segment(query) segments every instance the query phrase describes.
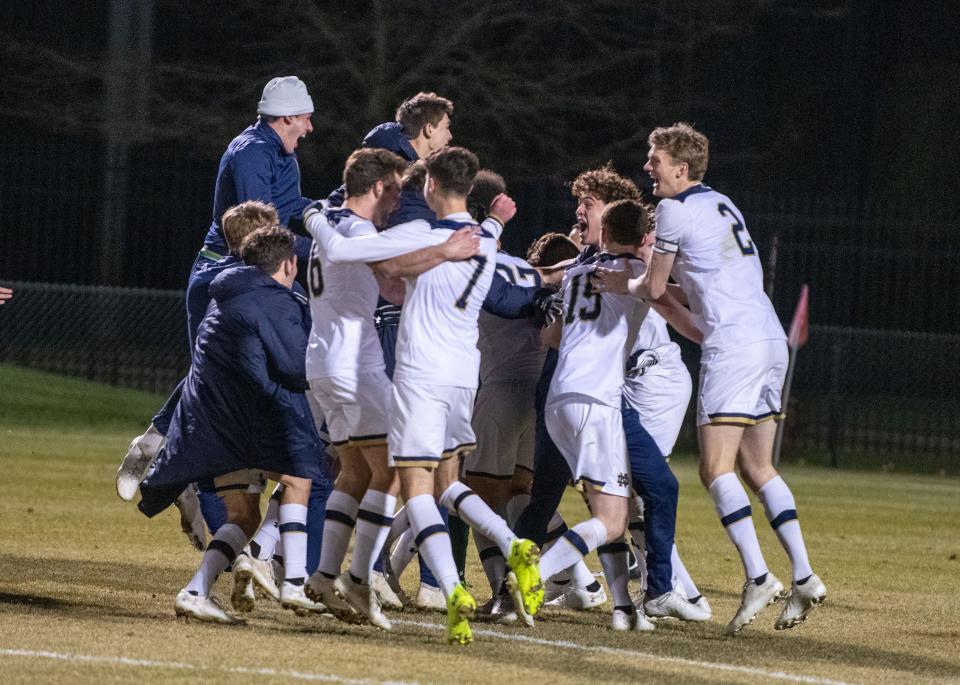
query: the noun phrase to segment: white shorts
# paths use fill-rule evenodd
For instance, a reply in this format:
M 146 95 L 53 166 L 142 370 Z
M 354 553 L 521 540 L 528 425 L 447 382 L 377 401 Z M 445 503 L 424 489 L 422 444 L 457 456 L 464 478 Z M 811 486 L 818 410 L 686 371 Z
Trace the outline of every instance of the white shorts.
M 649 367 L 644 374 L 626 380 L 623 387 L 623 394 L 629 405 L 637 412 L 640 425 L 653 438 L 662 455 L 669 457 L 674 447 L 684 420 L 692 392 L 692 383 L 690 375 L 680 356 L 679 347 L 675 345 L 658 348 L 658 364 Z
M 468 475 L 480 476 L 502 480 L 510 480 L 517 466 L 532 471 L 536 412 L 534 406 L 535 383 L 497 381 L 481 385 L 477 395 L 472 424 L 476 435 L 477 448 L 464 459 L 464 472 Z
M 596 401 L 585 396 L 566 394 L 556 398 L 546 407 L 545 416 L 546 426 L 550 436 L 568 463 L 575 482 L 580 481 L 586 487 L 609 494 L 627 497 L 630 491 L 630 474 L 621 410 Z
M 388 427 L 388 413 L 391 381 L 384 371 L 370 373 L 361 373 L 355 379 L 343 378 L 327 378 L 311 380 L 307 396 L 318 425 L 322 416 L 326 423 L 327 431 L 334 446 L 368 446 L 385 444 Z
M 392 391 L 388 439 L 389 466 L 394 467 L 416 467 L 435 468 L 441 460 L 455 456 L 474 449 L 476 440 L 471 423 L 476 389 L 454 386 L 437 386 L 396 381 L 393 385 Z
M 698 424 L 750 426 L 772 419 L 782 419 L 784 415 L 782 411 L 781 394 L 788 362 L 787 342 L 780 340 L 768 340 L 748 345 L 739 349 L 707 353 L 702 356 L 698 400 Z

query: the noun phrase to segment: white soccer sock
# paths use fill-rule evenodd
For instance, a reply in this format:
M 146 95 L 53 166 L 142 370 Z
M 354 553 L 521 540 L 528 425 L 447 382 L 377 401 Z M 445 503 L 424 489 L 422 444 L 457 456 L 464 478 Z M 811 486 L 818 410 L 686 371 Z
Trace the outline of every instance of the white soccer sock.
M 414 542 L 415 535 L 412 529 L 408 527 L 399 537 L 390 555 L 390 566 L 393 573 L 398 579 L 401 576 L 417 552 L 417 548 Z
M 582 559 L 566 570 L 575 586 L 582 589 L 594 589 L 590 586 L 595 586 L 597 583 L 596 579 L 583 559 Z
M 368 490 L 361 503 L 357 514 L 356 535 L 350 567 L 350 573 L 363 584 L 368 584 L 373 567 L 387 537 L 392 523 L 392 515 L 396 507 L 396 497 L 380 491 Z
M 574 565 L 593 550 L 605 542 L 606 528 L 598 518 L 591 518 L 575 526 L 563 534 L 562 538 L 541 557 L 540 568 L 542 578 L 550 578 L 558 572 Z
M 511 529 L 515 526 L 517 521 L 524 510 L 529 504 L 531 500 L 531 496 L 526 493 L 522 493 L 513 496 L 508 501 L 506 505 L 506 519 Z
M 767 517 L 789 557 L 791 562 L 794 581 L 806 578 L 813 573 L 810 565 L 797 514 L 795 501 L 791 491 L 782 478 L 778 475 L 766 483 L 757 493 L 765 509 Z
M 438 582 L 445 596 L 449 598 L 460 581 L 452 550 L 449 534 L 437 507 L 437 503 L 431 495 L 424 494 L 414 497 L 407 501 L 407 507 L 411 528 L 415 536 L 415 544 Z
M 250 544 L 252 557 L 262 560 L 270 560 L 273 556 L 280 537 L 278 518 L 279 514 L 280 501 L 283 490 L 283 484 L 277 484 L 271 496 L 261 525 Z
M 392 549 L 395 542 L 403 533 L 409 529 L 409 522 L 405 505 L 395 511 L 388 535 L 383 545 L 389 550 Z
M 680 587 L 688 599 L 693 599 L 698 598 L 701 594 L 681 559 L 675 543 L 672 548 L 671 559 L 672 568 L 675 585 L 679 583 Z
M 754 579 L 767 573 L 768 569 L 762 554 L 752 518 L 752 512 L 748 496 L 736 474 L 731 472 L 721 475 L 710 484 L 709 491 L 715 503 L 716 510 L 730 538 L 740 553 L 747 579 Z
M 299 504 L 281 504 L 279 508 L 279 527 L 285 551 L 284 566 L 285 581 L 298 585 L 304 582 L 306 574 L 306 558 L 307 536 L 306 525 L 308 506 Z
M 477 530 L 473 529 L 474 541 L 485 573 L 494 596 L 499 592 L 502 586 L 506 571 L 506 565 L 504 557 L 497 545 Z
M 622 537 L 619 541 L 602 545 L 597 548 L 597 552 L 605 578 L 613 599 L 614 608 L 624 610 L 629 613 L 633 606 L 628 590 L 629 576 L 628 547 Z
M 217 578 L 248 542 L 248 537 L 238 525 L 230 523 L 226 523 L 220 527 L 211 540 L 204 554 L 199 568 L 185 589 L 189 592 L 201 596 L 206 597 Z
M 466 523 L 496 544 L 505 558 L 509 556 L 511 544 L 516 537 L 503 518 L 495 512 L 478 496 L 470 488 L 458 481 L 454 481 L 447 489 L 440 498 L 440 503 Z
M 360 504 L 351 496 L 343 492 L 334 490 L 327 499 L 321 546 L 321 554 L 317 570 L 329 578 L 334 578 L 340 574 L 341 567 L 350 539 Z

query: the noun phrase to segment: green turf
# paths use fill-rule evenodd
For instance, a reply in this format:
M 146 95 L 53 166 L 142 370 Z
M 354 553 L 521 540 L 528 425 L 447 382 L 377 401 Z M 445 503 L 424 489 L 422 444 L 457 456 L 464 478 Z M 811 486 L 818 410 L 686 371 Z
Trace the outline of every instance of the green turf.
M 957 682 L 960 675 L 960 602 L 956 599 L 960 566 L 960 482 L 956 478 L 830 470 L 791 464 L 784 474 L 794 491 L 814 565 L 829 587 L 828 602 L 802 626 L 782 633 L 771 628 L 778 609 L 770 608 L 736 640 L 723 637 L 723 626 L 736 607 L 741 580 L 738 556 L 718 524 L 711 501 L 698 484 L 693 458 L 673 461 L 682 487 L 677 542 L 690 570 L 714 608 L 715 620 L 703 625 L 666 624 L 650 635 L 609 632 L 607 608 L 589 612 L 545 611 L 533 630 L 476 623 L 477 642 L 464 649 L 444 645 L 441 614 L 392 613 L 396 628 L 389 634 L 321 618 L 298 617 L 263 602 L 244 627 L 229 628 L 176 621 L 172 611 L 173 594 L 187 582 L 201 557 L 187 546 L 171 511 L 147 521 L 112 492 L 115 467 L 131 436 L 143 429 L 161 398 L 0 366 L 0 463 L 8 487 L 0 501 L 0 683 L 206 682 L 223 683 L 315 681 L 330 682 L 508 683 L 643 682 Z M 787 560 L 754 500 L 758 534 L 772 571 L 788 581 Z M 480 601 L 486 599 L 482 572 L 471 547 L 467 573 Z M 570 525 L 584 517 L 583 505 L 571 490 L 562 508 Z M 408 593 L 416 590 L 413 570 L 403 577 Z M 218 582 L 219 592 L 229 594 L 229 575 Z

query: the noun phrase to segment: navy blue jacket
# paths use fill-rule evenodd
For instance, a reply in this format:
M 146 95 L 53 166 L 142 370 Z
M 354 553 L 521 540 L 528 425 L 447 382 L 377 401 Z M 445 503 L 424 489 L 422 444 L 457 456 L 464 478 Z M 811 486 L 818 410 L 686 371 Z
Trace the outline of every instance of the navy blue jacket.
M 186 304 L 188 333 L 190 344 L 191 356 L 195 347 L 198 329 L 205 315 L 211 299 L 209 291 L 212 280 L 226 269 L 242 264 L 240 257 L 230 255 L 215 262 L 203 262 L 191 273 L 186 292 Z
M 278 212 L 280 224 L 287 227 L 292 217 L 299 219 L 304 208 L 311 200 L 301 196 L 299 168 L 296 153 L 286 153 L 279 135 L 266 122 L 258 121 L 232 140 L 221 158 L 215 187 L 212 224 L 205 238 L 204 247 L 226 257 L 228 251 L 220 224 L 224 211 L 246 200 L 260 200 L 273 205 Z M 297 253 L 302 258 L 306 258 L 311 240 L 298 236 Z
M 310 323 L 306 299 L 253 267 L 239 266 L 222 271 L 210 285 L 211 304 L 199 328 L 191 367 L 167 436 L 167 444 L 141 487 L 141 510 L 150 517 L 163 510 L 190 483 L 246 468 L 256 468 L 309 478 L 323 477 L 324 450 L 306 400 L 305 355 Z

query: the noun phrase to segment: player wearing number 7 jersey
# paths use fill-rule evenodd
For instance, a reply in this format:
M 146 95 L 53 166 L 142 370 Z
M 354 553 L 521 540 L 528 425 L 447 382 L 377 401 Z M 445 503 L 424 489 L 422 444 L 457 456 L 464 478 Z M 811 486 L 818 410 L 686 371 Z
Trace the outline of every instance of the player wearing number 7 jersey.
M 480 228 L 480 254 L 466 262 L 446 262 L 406 281 L 406 297 L 400 324 L 388 438 L 390 463 L 399 469 L 401 488 L 416 543 L 447 596 L 449 639 L 463 644 L 473 639 L 468 623 L 477 605 L 460 583 L 447 532 L 434 499 L 433 491 L 442 492 L 440 502 L 500 546 L 511 567 L 518 603 L 534 614 L 542 598 L 537 567 L 537 548 L 529 541 L 517 540 L 504 521 L 458 480 L 460 453 L 475 446 L 471 418 L 479 371 L 478 316 L 493 277 L 496 245 L 503 223 L 489 217 Z M 443 242 L 452 232 L 475 223 L 466 210 L 466 198 L 480 165 L 474 153 L 454 146 L 432 154 L 427 161 L 426 201 L 441 220 L 407 222 L 378 234 L 347 238 L 333 230 L 318 211 L 305 211 L 305 223 L 331 263 L 388 259 Z M 490 214 L 513 202 L 495 202 Z
M 768 570 L 758 543 L 748 497 L 733 469 L 737 465 L 748 486 L 759 496 L 770 522 L 791 560 L 793 586 L 775 627 L 781 629 L 796 626 L 826 597 L 826 588 L 810 567 L 791 491 L 771 464 L 776 421 L 782 420 L 781 393 L 787 362 L 786 335 L 763 288 L 762 270 L 757 249 L 734 202 L 702 183 L 708 160 L 708 138 L 688 125 L 680 123 L 653 131 L 649 137 L 650 150 L 645 168 L 654 182 L 654 194 L 662 199 L 656 210 L 657 239 L 649 268 L 641 277 L 628 280 L 615 271 L 598 273 L 599 289 L 628 293 L 641 300 L 657 299 L 663 292 L 671 273 L 683 289 L 704 336 L 698 402 L 701 481 L 713 497 L 718 515 L 742 558 L 746 576 L 740 608 L 728 626 L 728 633 L 736 634 L 767 605 L 781 599 L 782 585 Z

